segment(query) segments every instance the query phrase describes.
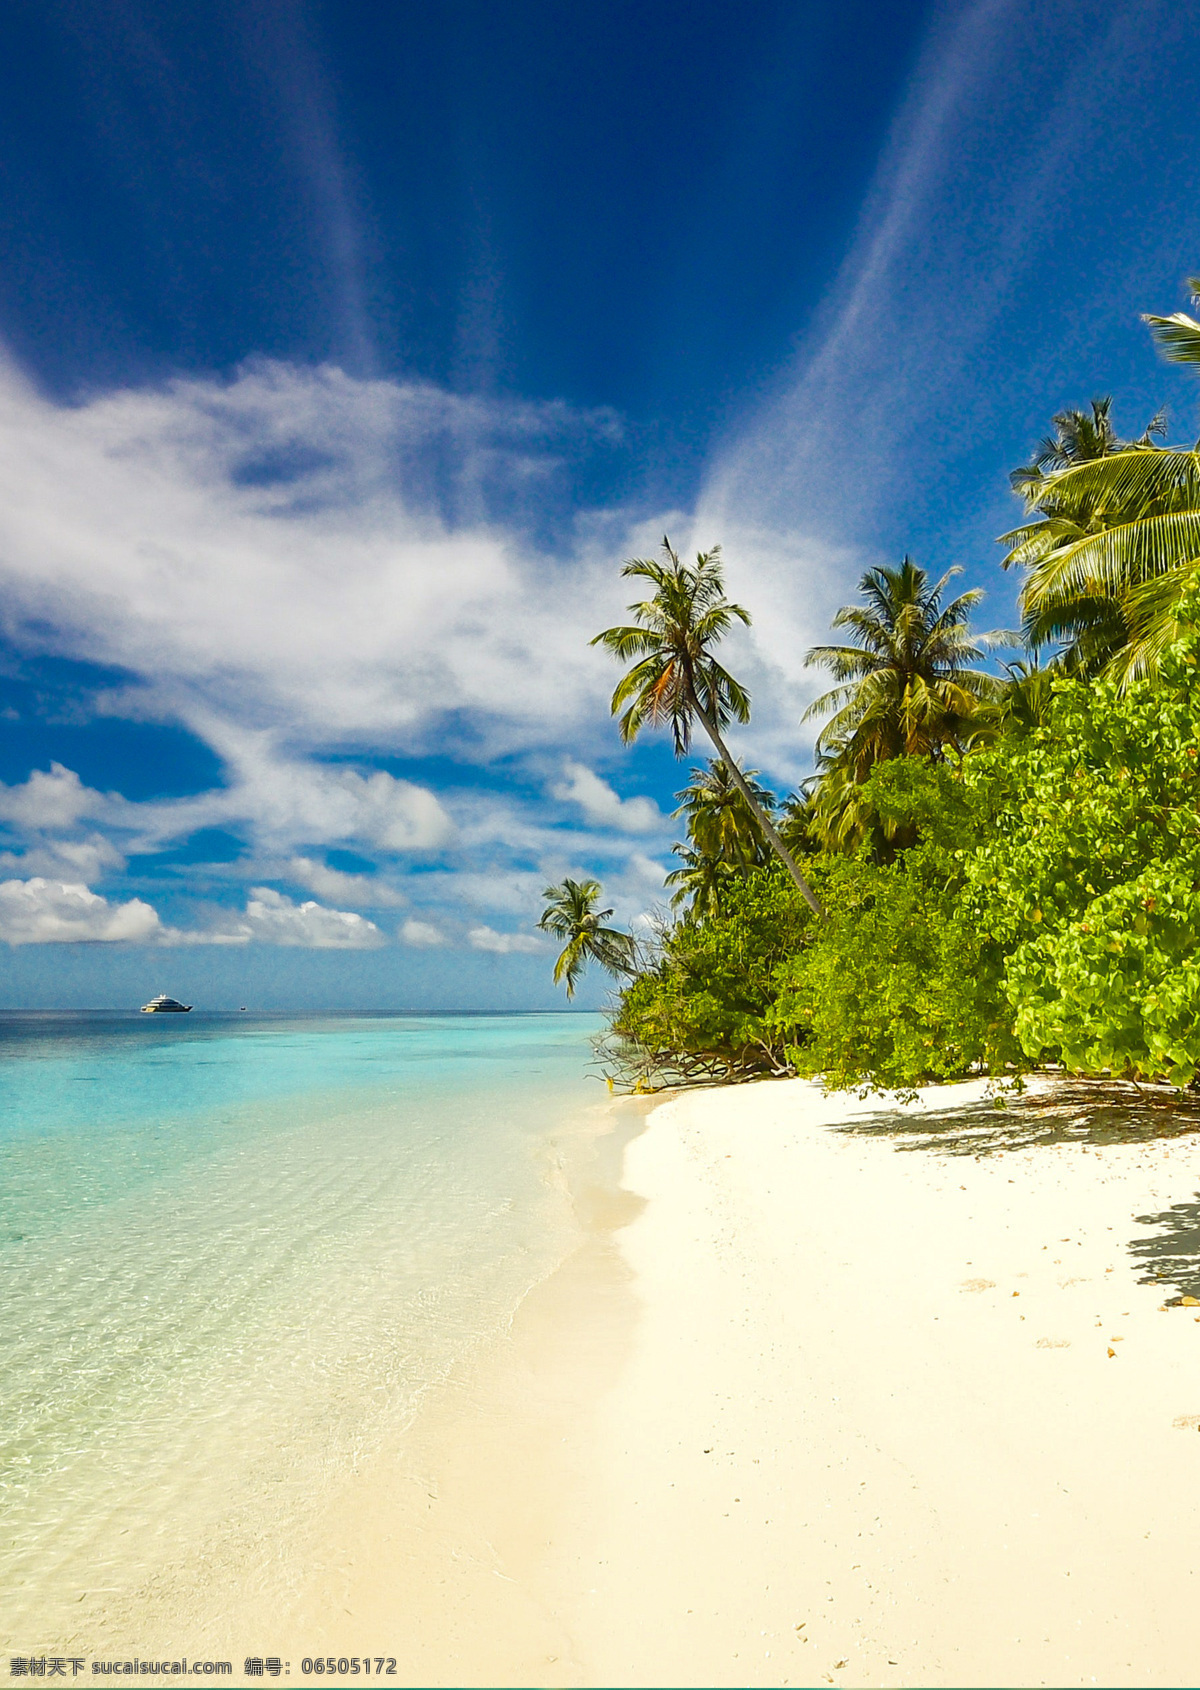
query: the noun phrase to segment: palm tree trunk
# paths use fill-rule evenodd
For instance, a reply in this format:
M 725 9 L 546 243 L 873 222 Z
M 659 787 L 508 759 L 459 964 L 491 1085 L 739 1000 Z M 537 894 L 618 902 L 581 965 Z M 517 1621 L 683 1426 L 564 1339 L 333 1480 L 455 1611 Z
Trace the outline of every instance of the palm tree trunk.
M 715 722 L 700 704 L 693 690 L 692 701 L 696 714 L 729 772 L 731 777 L 755 818 L 768 842 L 817 918 L 823 920 L 826 914 L 825 908 L 807 882 L 790 852 L 767 814 L 754 796 L 739 767 L 725 745 Z

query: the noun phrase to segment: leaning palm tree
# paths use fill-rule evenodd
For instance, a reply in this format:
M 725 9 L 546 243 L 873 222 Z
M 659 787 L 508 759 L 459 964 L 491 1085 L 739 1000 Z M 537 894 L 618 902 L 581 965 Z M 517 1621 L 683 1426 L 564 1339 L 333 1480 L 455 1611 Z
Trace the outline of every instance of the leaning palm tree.
M 968 615 L 982 595 L 977 588 L 943 604 L 945 584 L 961 571 L 954 567 L 935 582 L 906 556 L 898 568 L 879 567 L 867 571 L 859 581 L 863 604 L 842 607 L 833 618 L 834 629 L 849 629 L 854 644 L 814 647 L 806 654 L 806 665 L 829 668 L 839 683 L 812 703 L 805 716 L 829 716 L 817 740 L 817 756 L 827 755 L 862 781 L 876 763 L 902 754 L 938 759 L 949 749 L 960 751 L 977 734 L 982 719 L 999 700 L 1000 681 L 973 667 L 992 645 L 1013 642 L 1014 636 L 998 632 L 972 636 Z
M 596 635 L 590 643 L 602 645 L 623 662 L 637 659 L 619 683 L 610 702 L 613 715 L 619 713 L 622 739 L 630 744 L 644 726 L 670 726 L 677 757 L 688 754 L 695 723 L 702 725 L 768 842 L 814 913 L 823 919 L 824 909 L 724 743 L 722 730 L 731 719 L 749 722 L 750 695 L 716 659 L 712 651 L 736 620 L 749 626 L 750 614 L 725 596 L 720 547 L 698 554 L 694 565 L 682 563 L 664 536 L 662 561 L 634 558 L 625 564 L 622 575 L 647 580 L 654 589 L 652 598 L 629 605 L 635 624 L 615 626 Z
M 568 1001 L 574 997 L 576 984 L 591 961 L 615 977 L 632 976 L 635 971 L 635 942 L 630 935 L 603 925 L 613 913 L 612 909 L 596 909 L 603 889 L 597 880 L 575 881 L 566 877 L 560 884 L 545 888 L 543 896 L 548 904 L 538 923 L 540 929 L 566 941 L 554 967 L 554 984 L 565 982 Z

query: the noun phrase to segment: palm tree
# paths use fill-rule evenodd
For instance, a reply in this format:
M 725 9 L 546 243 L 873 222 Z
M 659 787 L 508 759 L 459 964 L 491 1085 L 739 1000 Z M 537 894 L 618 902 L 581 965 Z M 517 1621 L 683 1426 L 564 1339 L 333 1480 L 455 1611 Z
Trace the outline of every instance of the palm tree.
M 555 963 L 553 979 L 555 984 L 565 981 L 567 999 L 573 999 L 577 982 L 590 962 L 594 962 L 615 977 L 632 976 L 635 971 L 635 942 L 630 935 L 603 925 L 613 913 L 612 909 L 596 909 L 603 889 L 597 880 L 575 881 L 566 877 L 562 883 L 545 888 L 543 896 L 548 904 L 538 923 L 539 928 L 567 942 Z
M 1019 565 L 1027 572 L 1020 598 L 1026 642 L 1034 649 L 1058 643 L 1067 669 L 1086 674 L 1109 670 L 1125 684 L 1153 672 L 1178 629 L 1177 613 L 1181 596 L 1200 576 L 1200 453 L 1155 446 L 1153 436 L 1164 433 L 1160 414 L 1136 442 L 1106 441 L 1102 450 L 1068 453 L 1016 472 L 1012 481 L 1034 519 L 999 538 L 1006 548 L 1005 567 Z M 1184 312 L 1145 318 L 1164 356 L 1173 363 L 1200 364 L 1200 323 Z M 1200 303 L 1200 277 L 1189 281 L 1193 301 Z
M 691 782 L 676 795 L 680 802 L 673 815 L 686 817 L 686 832 L 693 847 L 740 869 L 761 866 L 770 852 L 757 820 L 722 759 L 711 759 L 704 768 L 693 768 Z M 771 815 L 776 805 L 775 795 L 757 781 L 757 769 L 740 772 L 762 811 Z
M 867 796 L 862 772 L 857 772 L 851 759 L 840 754 L 837 745 L 816 753 L 816 773 L 806 784 L 808 826 L 826 851 L 848 852 L 869 837 L 876 860 L 889 860 L 894 853 L 892 834 L 880 818 L 876 805 Z
M 991 645 L 1012 641 L 1013 636 L 997 632 L 971 636 L 968 615 L 983 594 L 976 588 L 943 605 L 945 583 L 962 571 L 953 567 L 935 583 L 906 556 L 898 568 L 873 568 L 862 576 L 859 589 L 866 603 L 839 609 L 832 627 L 851 629 L 854 645 L 813 647 L 806 655 L 806 665 L 829 668 L 839 683 L 811 704 L 805 716 L 830 716 L 817 741 L 817 754 L 850 770 L 854 779 L 861 781 L 876 763 L 901 754 L 940 758 L 948 747 L 961 752 L 979 730 L 981 719 L 1000 697 L 1001 682 L 973 667 Z
M 805 782 L 783 802 L 780 812 L 779 826 L 781 834 L 794 854 L 807 855 L 815 853 L 822 848 L 819 833 L 815 825 L 814 804 L 809 782 Z
M 1165 357 L 1171 362 L 1200 364 L 1200 322 L 1186 313 L 1178 312 L 1164 317 L 1148 314 L 1143 316 Z M 1190 302 L 1195 306 L 1200 306 L 1200 277 L 1192 277 L 1187 280 Z
M 623 662 L 637 659 L 619 683 L 610 702 L 613 715 L 621 711 L 620 728 L 623 740 L 630 744 L 645 725 L 670 727 L 677 757 L 688 753 L 695 723 L 700 722 L 771 847 L 816 915 L 822 919 L 825 911 L 724 743 L 721 731 L 731 719 L 748 723 L 751 708 L 748 692 L 715 660 L 713 649 L 735 620 L 749 626 L 749 612 L 726 598 L 719 546 L 697 556 L 695 565 L 684 564 L 663 537 L 664 560 L 632 559 L 625 564 L 622 575 L 648 580 L 654 589 L 652 598 L 629 606 L 636 623 L 609 628 L 593 638 Z
M 691 783 L 676 795 L 681 801 L 674 815 L 686 817 L 687 845 L 677 844 L 673 849 L 684 865 L 667 875 L 666 883 L 675 887 L 672 905 L 688 902 L 690 915 L 697 920 L 720 909 L 722 890 L 731 878 L 767 861 L 770 850 L 756 819 L 721 759 L 712 759 L 704 768 L 693 768 Z M 743 777 L 764 811 L 771 814 L 776 804 L 775 795 L 757 782 L 755 770 L 743 771 Z
M 1062 672 L 1057 664 L 1042 666 L 1036 663 L 1019 660 L 1005 665 L 1009 679 L 1005 687 L 1001 710 L 1006 731 L 1022 736 L 1046 725 L 1054 696 L 1053 685 L 1056 675 Z
M 672 889 L 671 903 L 674 908 L 686 903 L 688 917 L 697 922 L 719 913 L 722 907 L 724 890 L 736 876 L 737 870 L 725 860 L 679 843 L 672 848 L 681 861 L 681 866 L 665 875 L 665 884 Z
M 1044 437 L 1029 464 L 1010 473 L 1010 482 L 1014 490 L 1023 497 L 1037 496 L 1045 487 L 1050 476 L 1075 465 L 1107 457 L 1135 446 L 1146 448 L 1153 445 L 1154 438 L 1164 436 L 1166 431 L 1165 415 L 1161 410 L 1153 417 L 1138 441 L 1126 442 L 1118 437 L 1111 417 L 1112 397 L 1104 396 L 1091 400 L 1089 412 L 1067 407 L 1052 418 L 1053 436 Z
M 1088 674 L 1110 667 L 1125 681 L 1153 671 L 1164 642 L 1164 618 L 1169 621 L 1185 579 L 1195 575 L 1200 559 L 1200 458 L 1195 451 L 1134 445 L 1101 460 L 1081 463 L 1047 478 L 1040 490 L 1026 495 L 1037 518 L 1000 537 L 1007 550 L 1005 568 L 1019 565 L 1026 571 L 1020 597 L 1026 642 L 1034 649 L 1059 642 L 1069 668 Z

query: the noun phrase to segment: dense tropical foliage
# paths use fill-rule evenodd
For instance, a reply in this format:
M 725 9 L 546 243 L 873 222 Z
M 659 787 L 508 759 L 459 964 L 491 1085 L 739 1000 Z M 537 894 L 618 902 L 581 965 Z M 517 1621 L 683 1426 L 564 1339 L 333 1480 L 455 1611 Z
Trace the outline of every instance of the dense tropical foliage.
M 1006 567 L 1020 567 L 1025 654 L 992 670 L 983 666 L 1000 637 L 970 630 L 978 593 L 946 594 L 954 570 L 935 581 L 909 559 L 863 575 L 859 599 L 833 618 L 843 640 L 807 654 L 836 683 L 809 712 L 823 719 L 812 780 L 782 802 L 730 756 L 720 730 L 749 718 L 750 698 L 711 654 L 722 633 L 747 612 L 725 600 L 716 554 L 627 566 L 654 583 L 655 598 L 633 608 L 637 624 L 598 636 L 622 661 L 637 659 L 613 697 L 627 739 L 643 725 L 668 725 L 681 755 L 699 721 L 718 754 L 680 793 L 680 865 L 669 877 L 674 913 L 620 987 L 606 1050 L 614 1073 L 636 1084 L 787 1073 L 821 1075 L 829 1085 L 910 1086 L 974 1073 L 1009 1074 L 1050 1062 L 1079 1073 L 1193 1085 L 1200 1070 L 1200 450 L 1163 445 L 1161 416 L 1132 441 L 1119 438 L 1108 398 L 1054 416 L 1053 431 L 1011 479 L 1027 520 L 1002 538 Z M 1200 364 L 1200 322 L 1180 313 L 1148 320 L 1164 354 L 1175 361 Z

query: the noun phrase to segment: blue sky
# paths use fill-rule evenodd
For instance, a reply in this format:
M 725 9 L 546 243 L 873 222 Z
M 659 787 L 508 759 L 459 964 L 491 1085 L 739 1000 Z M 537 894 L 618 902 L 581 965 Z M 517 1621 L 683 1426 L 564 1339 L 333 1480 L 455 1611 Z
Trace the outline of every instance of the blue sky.
M 986 624 L 1011 622 L 1014 584 L 999 571 L 994 537 L 1014 518 L 1006 481 L 1058 409 L 1110 391 L 1129 431 L 1167 403 L 1176 440 L 1200 428 L 1192 379 L 1156 361 L 1138 313 L 1176 309 L 1200 257 L 1197 13 L 1189 5 L 1072 3 L 436 5 L 15 0 L 0 19 L 0 938 L 0 1007 L 129 1006 L 159 988 L 213 1007 L 535 1007 L 555 1003 L 547 955 L 532 931 L 542 886 L 568 872 L 598 873 L 627 922 L 661 902 L 681 770 L 660 743 L 622 752 L 605 708 L 615 676 L 586 638 L 621 614 L 620 563 L 670 533 L 681 547 L 724 543 L 732 589 L 756 617 L 729 655 L 754 692 L 754 720 L 737 749 L 783 791 L 807 772 L 812 733 L 798 721 L 818 682 L 802 661 L 865 567 L 905 552 L 987 589 Z

